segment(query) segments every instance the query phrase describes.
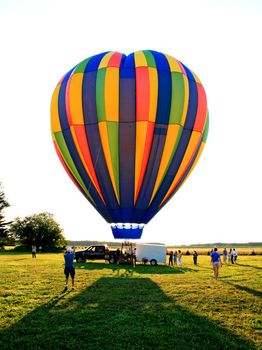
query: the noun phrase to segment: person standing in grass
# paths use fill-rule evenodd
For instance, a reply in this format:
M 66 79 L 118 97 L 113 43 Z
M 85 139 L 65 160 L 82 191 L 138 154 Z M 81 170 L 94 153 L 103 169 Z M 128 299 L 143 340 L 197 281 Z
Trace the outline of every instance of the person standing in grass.
M 178 264 L 177 263 L 177 256 L 178 252 L 176 250 L 174 253 L 174 265 Z
M 177 258 L 177 262 L 179 267 L 182 267 L 182 254 L 181 250 L 178 250 Z
M 233 257 L 233 263 L 236 264 L 236 262 L 238 254 L 237 250 L 234 248 L 233 249 L 232 255 Z
M 136 248 L 134 248 L 133 251 L 133 263 L 135 267 L 136 265 Z
M 228 253 L 228 262 L 232 261 L 231 262 L 233 261 L 231 259 L 232 255 L 232 249 L 231 247 Z
M 173 251 L 170 251 L 169 254 L 169 267 L 170 265 L 173 266 Z
M 75 274 L 74 261 L 74 253 L 72 249 L 71 248 L 67 248 L 65 255 L 64 253 L 64 258 L 65 264 L 64 273 L 66 277 L 66 284 L 64 290 L 64 291 L 68 290 L 68 285 L 69 275 L 71 276 L 72 282 L 72 290 L 75 290 L 74 281 Z
M 32 258 L 36 258 L 36 252 L 37 250 L 36 245 L 33 244 L 32 247 Z
M 214 274 L 215 279 L 219 278 L 218 277 L 220 264 L 222 267 L 221 258 L 220 260 L 220 255 L 217 251 L 217 248 L 215 247 L 213 252 L 212 252 L 210 256 L 211 256 L 211 261 L 213 266 Z
M 234 254 L 234 250 L 235 249 L 231 250 L 231 263 L 234 264 L 234 256 L 233 252 Z
M 228 249 L 224 248 L 223 253 L 223 261 L 225 265 L 227 261 L 227 253 L 228 255 L 227 250 Z
M 197 265 L 198 254 L 195 250 L 193 253 L 193 259 L 194 265 Z

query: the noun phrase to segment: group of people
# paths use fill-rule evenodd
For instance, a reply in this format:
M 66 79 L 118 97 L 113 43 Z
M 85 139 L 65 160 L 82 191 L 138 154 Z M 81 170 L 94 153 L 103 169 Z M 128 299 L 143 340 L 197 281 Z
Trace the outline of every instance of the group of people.
M 236 249 L 235 248 L 231 249 L 230 247 L 229 252 L 228 252 L 226 248 L 224 248 L 223 253 L 223 259 L 224 263 L 231 262 L 232 264 L 236 264 L 237 259 L 238 255 L 238 253 Z
M 211 262 L 213 267 L 214 272 L 214 276 L 217 280 L 219 272 L 219 267 L 222 266 L 222 262 L 220 254 L 219 255 L 218 250 L 216 247 L 210 251 L 208 254 L 211 258 Z M 226 248 L 224 248 L 223 253 L 223 261 L 225 265 L 227 262 L 231 262 L 232 264 L 236 264 L 238 253 L 236 249 L 234 248 L 229 250 L 228 252 Z M 182 254 L 181 250 L 179 250 L 174 252 L 172 251 L 169 252 L 169 266 L 172 266 L 176 264 L 179 266 L 182 266 Z M 194 250 L 192 255 L 193 257 L 193 261 L 194 265 L 197 265 L 198 255 L 198 253 Z
M 173 252 L 174 251 L 170 251 L 169 254 L 169 267 L 170 265 L 173 266 L 177 264 L 180 268 L 182 265 L 182 254 L 181 250 L 180 250 Z
M 174 252 L 172 251 L 169 252 L 169 266 L 173 266 L 177 264 L 177 265 L 181 267 L 182 265 L 182 254 L 181 250 L 179 250 Z M 197 265 L 198 254 L 194 249 L 193 255 L 192 253 L 193 259 L 193 261 L 194 265 Z

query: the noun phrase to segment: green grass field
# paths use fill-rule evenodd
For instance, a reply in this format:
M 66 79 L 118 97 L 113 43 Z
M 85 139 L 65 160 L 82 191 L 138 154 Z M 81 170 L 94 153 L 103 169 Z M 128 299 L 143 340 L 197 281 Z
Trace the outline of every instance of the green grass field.
M 36 259 L 32 259 L 30 254 L 8 252 L 0 254 L 0 349 L 92 349 L 96 350 L 119 349 L 222 349 L 262 349 L 261 318 L 262 256 L 240 256 L 237 265 L 222 266 L 218 281 L 214 280 L 208 256 L 199 256 L 199 266 L 193 266 L 192 256 L 183 256 L 183 268 L 164 266 L 155 267 L 139 265 L 137 267 L 110 265 L 103 263 L 89 263 L 76 265 L 76 291 L 62 292 L 64 286 L 63 261 L 63 254 L 38 254 Z

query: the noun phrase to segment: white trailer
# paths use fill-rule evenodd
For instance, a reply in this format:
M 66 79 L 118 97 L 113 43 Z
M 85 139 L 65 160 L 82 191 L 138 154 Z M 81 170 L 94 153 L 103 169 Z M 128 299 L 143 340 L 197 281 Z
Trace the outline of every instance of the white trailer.
M 139 262 L 148 262 L 153 266 L 157 265 L 159 263 L 166 263 L 166 256 L 167 246 L 163 244 L 158 244 L 140 243 L 136 243 L 136 260 Z

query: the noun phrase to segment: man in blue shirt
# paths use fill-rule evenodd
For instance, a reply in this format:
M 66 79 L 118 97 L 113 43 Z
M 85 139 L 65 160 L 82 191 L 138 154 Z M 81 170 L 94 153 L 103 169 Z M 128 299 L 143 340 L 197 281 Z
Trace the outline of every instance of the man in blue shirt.
M 74 281 L 75 274 L 74 261 L 74 253 L 72 249 L 71 248 L 67 248 L 65 255 L 64 253 L 65 266 L 64 271 L 66 278 L 66 283 L 64 291 L 66 291 L 68 288 L 68 283 L 69 275 L 71 276 L 72 282 L 72 290 L 75 290 Z
M 214 275 L 216 279 L 218 278 L 219 268 L 220 264 L 222 267 L 221 258 L 220 260 L 220 255 L 217 251 L 217 248 L 214 248 L 214 251 L 210 254 L 211 258 L 211 260 L 213 267 L 214 271 Z

